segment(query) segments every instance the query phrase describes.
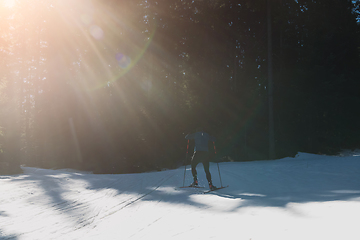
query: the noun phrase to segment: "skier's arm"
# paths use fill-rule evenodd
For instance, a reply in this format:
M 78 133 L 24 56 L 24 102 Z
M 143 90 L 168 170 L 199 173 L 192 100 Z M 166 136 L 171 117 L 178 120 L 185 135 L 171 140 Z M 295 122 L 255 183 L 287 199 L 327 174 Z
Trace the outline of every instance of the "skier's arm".
M 187 134 L 185 137 L 185 139 L 194 139 L 195 133 L 191 134 Z

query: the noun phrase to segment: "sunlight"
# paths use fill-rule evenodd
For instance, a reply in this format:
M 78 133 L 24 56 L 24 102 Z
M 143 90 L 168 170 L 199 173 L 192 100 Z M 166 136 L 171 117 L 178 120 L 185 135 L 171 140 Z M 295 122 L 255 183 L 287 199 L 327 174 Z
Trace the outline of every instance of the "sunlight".
M 145 46 L 133 46 L 134 57 L 132 58 L 120 52 L 119 52 L 115 54 L 115 58 L 117 61 L 117 63 L 121 69 L 117 75 L 110 80 L 110 82 L 114 82 L 118 80 L 130 71 L 143 56 L 149 47 L 155 35 L 156 29 L 157 28 L 154 28 L 148 40 L 144 45 Z M 95 90 L 104 87 L 107 83 L 108 85 L 108 81 L 105 81 L 100 84 L 91 90 Z
M 58 40 L 58 44 L 65 49 L 80 45 L 84 46 L 85 52 L 79 52 L 80 66 L 81 70 L 79 73 L 87 79 L 91 79 L 81 87 L 89 92 L 95 91 L 117 81 L 129 73 L 144 56 L 154 37 L 156 29 L 155 22 L 152 26 L 135 24 L 134 18 L 137 16 L 126 10 L 130 5 L 125 4 L 118 14 L 114 14 L 114 10 L 99 2 L 83 1 L 72 1 L 66 0 L 58 3 L 55 7 L 56 12 L 64 21 L 59 27 L 65 28 L 63 32 L 70 37 L 65 37 L 63 33 Z M 98 68 L 88 68 L 89 64 L 93 64 L 94 60 L 98 62 Z M 79 38 L 75 37 L 74 33 L 78 34 Z M 69 8 L 74 10 L 71 12 L 68 11 Z M 139 72 L 133 73 L 139 76 Z M 132 77 L 136 80 L 140 77 Z M 143 32 L 147 32 L 145 37 Z M 145 22 L 149 22 L 148 18 Z
M 3 6 L 10 8 L 11 8 L 15 6 L 15 0 L 2 0 L 1 2 Z

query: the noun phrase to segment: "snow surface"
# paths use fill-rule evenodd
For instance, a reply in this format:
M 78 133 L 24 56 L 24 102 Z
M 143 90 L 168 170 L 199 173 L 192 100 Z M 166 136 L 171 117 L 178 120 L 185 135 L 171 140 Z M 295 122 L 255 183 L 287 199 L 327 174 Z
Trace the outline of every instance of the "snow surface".
M 225 239 L 250 240 L 333 239 L 360 239 L 360 158 L 359 154 L 349 152 L 341 156 L 335 157 L 300 153 L 294 158 L 287 158 L 270 161 L 220 163 L 222 183 L 230 187 L 206 194 L 200 194 L 207 189 L 204 172 L 200 163 L 198 166 L 199 180 L 204 189 L 177 188 L 183 184 L 184 167 L 174 170 L 136 174 L 98 175 L 70 170 L 52 170 L 24 167 L 24 174 L 13 176 L 0 176 L 0 239 L 166 239 Z M 217 164 L 212 162 L 211 168 L 214 184 L 220 186 Z M 191 174 L 188 166 L 186 173 L 186 184 L 191 184 Z

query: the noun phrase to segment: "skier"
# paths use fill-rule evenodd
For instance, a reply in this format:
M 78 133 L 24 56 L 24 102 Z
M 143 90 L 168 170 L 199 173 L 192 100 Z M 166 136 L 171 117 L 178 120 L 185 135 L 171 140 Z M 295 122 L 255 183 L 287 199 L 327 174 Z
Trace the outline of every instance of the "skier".
M 195 141 L 194 153 L 191 160 L 191 168 L 194 181 L 190 186 L 194 186 L 192 187 L 198 186 L 198 183 L 196 167 L 198 163 L 202 162 L 206 175 L 207 180 L 209 185 L 209 189 L 213 190 L 217 188 L 212 184 L 211 175 L 209 169 L 209 162 L 210 158 L 208 146 L 208 141 L 216 141 L 215 137 L 209 135 L 208 133 L 204 132 L 202 127 L 198 127 L 200 128 L 197 128 L 195 133 L 191 134 L 187 134 L 184 139 L 194 139 Z

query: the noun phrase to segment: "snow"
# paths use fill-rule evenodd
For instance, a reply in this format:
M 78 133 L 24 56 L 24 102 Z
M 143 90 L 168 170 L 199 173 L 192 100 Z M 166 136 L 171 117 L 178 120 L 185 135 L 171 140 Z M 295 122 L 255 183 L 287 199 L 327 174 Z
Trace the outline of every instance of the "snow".
M 24 174 L 12 176 L 0 176 L 0 239 L 157 239 L 232 239 L 243 240 L 336 239 L 360 239 L 360 229 L 358 225 L 360 214 L 360 153 L 348 151 L 339 157 L 300 153 L 295 157 L 269 161 L 219 163 L 223 185 L 230 187 L 206 194 L 200 192 L 207 190 L 202 164 L 198 165 L 199 183 L 206 188 L 202 189 L 178 188 L 183 185 L 184 166 L 174 170 L 136 174 L 109 174 L 99 175 L 71 170 L 51 170 L 23 167 Z M 214 184 L 220 186 L 217 164 L 213 162 L 210 167 Z M 186 185 L 191 183 L 191 173 L 189 165 L 186 170 Z

